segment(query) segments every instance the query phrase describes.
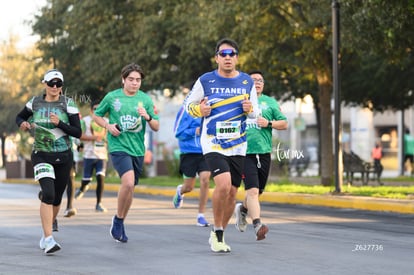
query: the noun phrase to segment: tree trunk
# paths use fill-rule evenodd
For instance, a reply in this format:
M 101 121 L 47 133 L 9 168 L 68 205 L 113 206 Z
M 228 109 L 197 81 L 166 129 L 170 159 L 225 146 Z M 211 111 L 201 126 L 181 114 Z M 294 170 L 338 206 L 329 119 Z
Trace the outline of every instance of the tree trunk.
M 322 71 L 318 71 L 316 75 L 319 86 L 319 101 L 320 119 L 319 117 L 320 125 L 320 141 L 321 157 L 320 161 L 321 181 L 322 186 L 330 186 L 333 181 L 333 163 L 334 159 L 333 148 L 332 117 L 331 104 L 331 86 L 330 78 L 327 72 Z
M 6 156 L 5 153 L 5 143 L 6 135 L 3 133 L 1 136 L 1 156 L 2 162 L 1 160 L 2 167 L 5 167 Z

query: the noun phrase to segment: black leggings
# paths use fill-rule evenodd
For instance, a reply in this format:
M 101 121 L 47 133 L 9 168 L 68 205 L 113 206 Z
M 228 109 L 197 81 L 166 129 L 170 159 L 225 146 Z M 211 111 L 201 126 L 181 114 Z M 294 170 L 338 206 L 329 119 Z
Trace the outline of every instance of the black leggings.
M 33 166 L 39 163 L 48 163 L 52 165 L 54 169 L 55 179 L 48 177 L 44 177 L 39 179 L 39 183 L 41 187 L 42 191 L 42 199 L 41 201 L 47 204 L 52 204 L 55 206 L 59 206 L 61 203 L 63 194 L 69 182 L 70 178 L 70 173 L 72 166 L 73 161 L 73 157 L 72 152 L 56 153 L 53 158 L 59 158 L 61 162 L 57 163 L 53 163 L 50 159 L 51 155 L 43 153 L 39 153 L 32 154 L 32 162 Z

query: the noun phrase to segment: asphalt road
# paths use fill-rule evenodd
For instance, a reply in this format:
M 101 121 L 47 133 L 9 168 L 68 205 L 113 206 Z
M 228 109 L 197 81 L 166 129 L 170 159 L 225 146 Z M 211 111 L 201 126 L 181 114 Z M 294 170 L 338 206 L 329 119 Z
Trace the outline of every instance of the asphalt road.
M 104 205 L 109 209 L 108 213 L 98 213 L 94 212 L 95 198 L 94 191 L 90 190 L 83 199 L 74 201 L 78 213 L 75 217 L 63 218 L 63 207 L 59 219 L 59 232 L 55 232 L 55 238 L 62 246 L 62 250 L 47 256 L 39 249 L 38 244 L 41 234 L 39 212 L 38 189 L 36 185 L 0 183 L 0 274 L 209 274 L 336 274 L 413 274 L 414 215 L 372 212 L 357 210 L 285 205 L 267 203 L 262 206 L 262 220 L 270 226 L 270 232 L 264 241 L 256 241 L 251 224 L 246 232 L 240 233 L 234 227 L 234 218 L 226 231 L 226 242 L 232 247 L 232 252 L 227 254 L 216 254 L 211 252 L 208 244 L 209 228 L 200 228 L 195 225 L 197 210 L 196 199 L 185 199 L 183 209 L 173 209 L 170 197 L 136 194 L 126 222 L 126 232 L 129 238 L 128 243 L 117 243 L 109 235 L 110 222 L 116 208 L 116 193 L 105 192 Z M 212 222 L 211 203 L 206 216 Z

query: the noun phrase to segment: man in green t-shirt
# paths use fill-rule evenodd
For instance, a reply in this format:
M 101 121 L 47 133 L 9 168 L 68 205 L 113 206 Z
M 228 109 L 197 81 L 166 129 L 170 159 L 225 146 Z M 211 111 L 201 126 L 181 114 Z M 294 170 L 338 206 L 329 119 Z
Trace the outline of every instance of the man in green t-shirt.
M 247 222 L 246 218 L 248 213 L 252 220 L 257 240 L 263 240 L 269 230 L 268 226 L 262 223 L 260 217 L 260 209 L 259 196 L 264 191 L 270 170 L 272 146 L 272 129 L 283 130 L 287 129 L 288 125 L 287 118 L 281 111 L 279 105 L 275 99 L 263 94 L 264 84 L 263 72 L 255 71 L 249 74 L 253 80 L 257 92 L 260 114 L 257 119 L 247 119 L 247 151 L 244 170 L 244 182 L 246 193 L 245 200 L 241 203 L 236 204 L 235 210 L 236 222 L 236 227 L 240 232 L 244 232 L 247 227 Z
M 107 132 L 108 149 L 113 164 L 121 179 L 121 185 L 118 194 L 118 204 L 117 213 L 113 218 L 110 234 L 116 240 L 122 242 L 127 242 L 128 238 L 125 233 L 124 222 L 133 200 L 134 188 L 138 183 L 143 170 L 143 163 L 145 152 L 144 138 L 147 124 L 154 131 L 158 131 L 159 127 L 158 115 L 152 100 L 148 95 L 139 89 L 144 78 L 144 74 L 140 66 L 136 64 L 128 64 L 121 70 L 122 88 L 109 92 L 101 101 L 93 116 L 94 121 L 100 126 L 105 128 Z M 109 123 L 103 118 L 108 113 Z

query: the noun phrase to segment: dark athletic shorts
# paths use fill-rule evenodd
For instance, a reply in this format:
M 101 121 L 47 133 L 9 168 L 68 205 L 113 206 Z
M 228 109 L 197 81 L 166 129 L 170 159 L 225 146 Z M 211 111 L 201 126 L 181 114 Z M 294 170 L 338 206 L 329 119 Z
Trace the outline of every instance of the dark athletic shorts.
M 209 167 L 213 178 L 221 173 L 230 172 L 231 176 L 232 185 L 238 188 L 241 185 L 242 173 L 244 166 L 245 156 L 226 156 L 218 153 L 209 153 L 204 156 Z
M 119 176 L 122 177 L 122 175 L 128 171 L 133 170 L 134 172 L 135 179 L 134 180 L 134 185 L 138 185 L 139 181 L 139 178 L 142 173 L 143 169 L 143 162 L 144 156 L 132 156 L 124 152 L 111 152 L 110 154 L 113 165 Z
M 194 153 L 189 153 L 187 154 L 181 154 L 180 157 L 180 174 L 182 174 L 184 178 L 192 178 L 196 177 L 197 174 L 199 174 L 204 171 L 210 171 L 210 170 L 204 157 L 200 152 L 200 154 Z
M 90 180 L 91 182 L 92 178 L 93 171 L 95 168 L 95 172 L 96 176 L 99 175 L 105 176 L 106 168 L 106 160 L 100 159 L 90 159 L 84 158 L 83 161 L 83 176 L 82 180 Z
M 263 193 L 266 185 L 270 169 L 271 159 L 270 153 L 265 154 L 247 154 L 245 162 L 243 177 L 244 181 L 245 189 L 246 190 L 253 188 L 259 188 L 259 194 Z

